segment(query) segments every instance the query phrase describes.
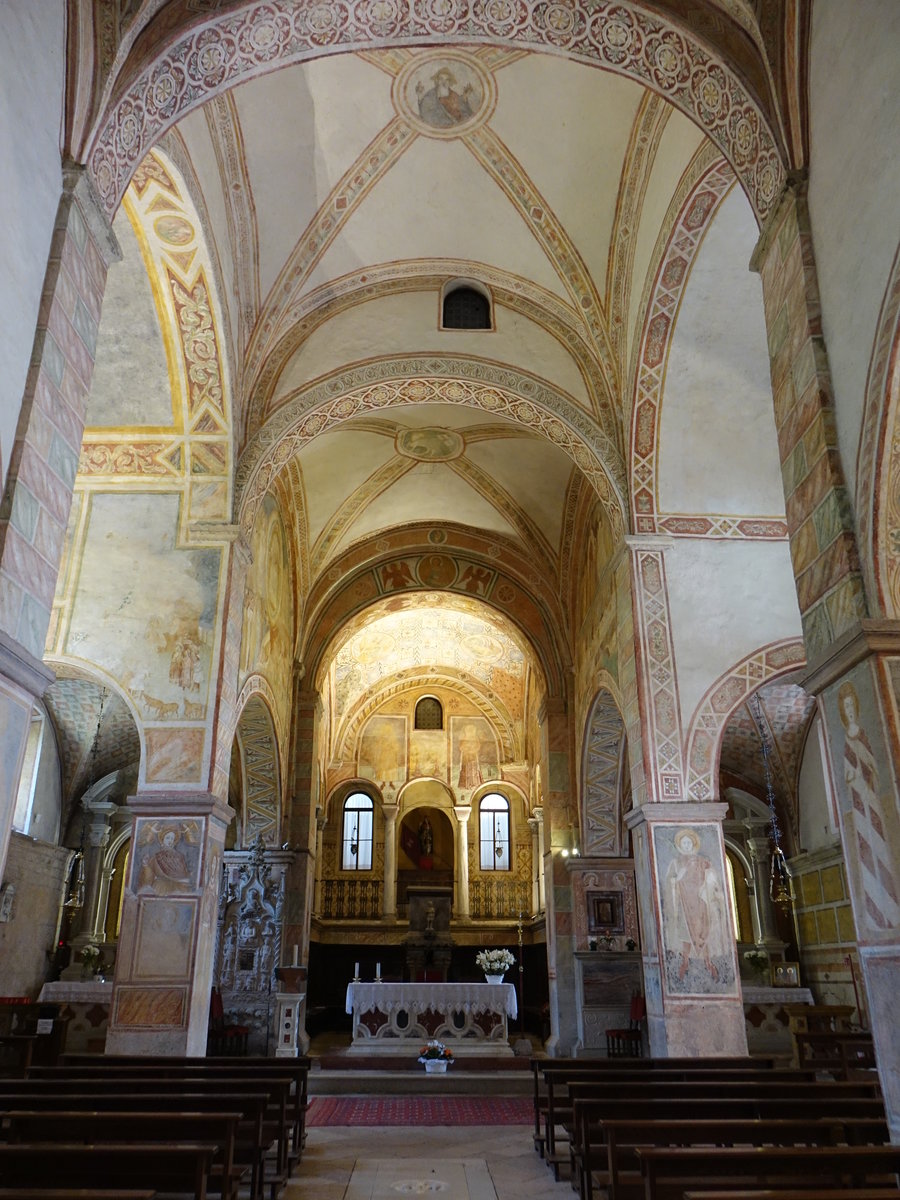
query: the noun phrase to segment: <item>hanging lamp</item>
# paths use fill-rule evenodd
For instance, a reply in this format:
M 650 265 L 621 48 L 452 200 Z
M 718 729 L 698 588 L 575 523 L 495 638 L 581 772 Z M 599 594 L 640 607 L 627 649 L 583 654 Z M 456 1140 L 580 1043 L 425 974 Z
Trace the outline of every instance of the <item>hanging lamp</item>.
M 771 765 L 771 750 L 762 712 L 758 694 L 754 693 L 753 698 L 754 718 L 761 741 L 765 778 L 767 803 L 770 817 L 769 833 L 773 844 L 770 867 L 769 895 L 775 905 L 789 905 L 793 899 L 791 876 L 781 842 L 781 834 L 776 807 Z

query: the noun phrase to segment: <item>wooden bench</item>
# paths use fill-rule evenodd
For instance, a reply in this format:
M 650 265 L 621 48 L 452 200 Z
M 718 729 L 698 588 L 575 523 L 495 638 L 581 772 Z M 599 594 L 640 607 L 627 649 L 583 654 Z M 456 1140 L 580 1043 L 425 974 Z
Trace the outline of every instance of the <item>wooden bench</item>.
M 153 1200 L 157 1192 L 148 1190 L 118 1189 L 45 1188 L 41 1187 L 31 1188 L 25 1186 L 10 1189 L 0 1186 L 0 1200 Z
M 889 1140 L 886 1120 L 862 1120 L 812 1117 L 786 1119 L 693 1119 L 640 1121 L 615 1119 L 603 1122 L 605 1143 L 605 1167 L 598 1182 L 607 1189 L 609 1200 L 638 1200 L 644 1190 L 637 1148 L 653 1146 L 663 1147 L 682 1146 L 724 1147 L 739 1146 L 831 1146 L 884 1145 Z M 593 1171 L 588 1170 L 585 1175 L 588 1196 L 592 1196 Z
M 138 1177 L 153 1190 L 193 1194 L 195 1200 L 206 1200 L 210 1169 L 218 1148 L 215 1144 L 165 1143 L 40 1143 L 0 1144 L 0 1177 L 6 1186 L 30 1189 L 37 1186 L 50 1187 L 64 1179 L 73 1187 L 98 1191 L 127 1187 Z
M 4 1131 L 10 1144 L 23 1143 L 55 1142 L 63 1129 L 66 1140 L 71 1143 L 82 1142 L 170 1143 L 180 1142 L 217 1144 L 221 1149 L 211 1169 L 207 1187 L 209 1191 L 220 1193 L 224 1200 L 234 1200 L 243 1178 L 251 1174 L 251 1163 L 237 1164 L 235 1151 L 237 1130 L 243 1115 L 238 1111 L 213 1113 L 105 1110 L 86 1111 L 78 1108 L 57 1108 L 40 1110 L 10 1109 L 3 1114 Z
M 643 1200 L 683 1200 L 684 1191 L 717 1187 L 725 1190 L 729 1179 L 740 1179 L 742 1188 L 755 1179 L 762 1186 L 781 1187 L 794 1181 L 808 1187 L 812 1183 L 824 1190 L 837 1186 L 845 1187 L 889 1181 L 891 1187 L 897 1187 L 897 1173 L 900 1169 L 900 1146 L 872 1146 L 852 1147 L 817 1146 L 813 1147 L 637 1147 L 636 1152 L 640 1160 L 644 1187 Z
M 692 1191 L 684 1193 L 684 1200 L 822 1200 L 821 1190 L 812 1191 L 807 1189 L 793 1190 L 772 1189 L 748 1190 L 743 1189 L 722 1191 Z M 900 1189 L 888 1187 L 882 1188 L 842 1189 L 828 1189 L 828 1200 L 889 1200 L 900 1196 Z
M 845 1031 L 830 1032 L 826 1031 L 796 1032 L 795 1038 L 800 1066 L 828 1072 L 841 1079 L 852 1078 L 857 1071 L 874 1071 L 876 1066 L 873 1037 L 870 1033 Z
M 286 1139 L 286 1126 L 277 1114 L 271 1115 L 272 1092 L 260 1084 L 257 1091 L 250 1091 L 251 1081 L 247 1080 L 222 1092 L 205 1087 L 196 1091 L 173 1089 L 168 1081 L 88 1080 L 34 1080 L 0 1081 L 0 1109 L 23 1108 L 42 1111 L 57 1108 L 77 1108 L 83 1111 L 171 1111 L 173 1107 L 186 1111 L 211 1113 L 239 1111 L 244 1120 L 238 1130 L 235 1149 L 238 1165 L 249 1163 L 251 1170 L 251 1197 L 256 1200 L 262 1195 L 265 1179 L 265 1159 L 271 1147 L 277 1148 L 279 1133 Z
M 610 1121 L 655 1122 L 685 1121 L 685 1106 L 682 1100 L 626 1100 L 607 1098 L 602 1100 L 576 1100 L 571 1159 L 573 1187 L 587 1200 L 593 1193 L 593 1171 L 608 1172 L 605 1124 Z M 789 1122 L 798 1118 L 795 1101 L 771 1099 L 738 1099 L 725 1101 L 708 1099 L 695 1101 L 691 1107 L 691 1118 L 705 1128 L 708 1123 L 720 1121 L 766 1121 Z M 836 1122 L 854 1129 L 860 1141 L 869 1140 L 869 1134 L 887 1128 L 881 1099 L 834 1100 L 809 1100 L 804 1106 L 804 1119 Z

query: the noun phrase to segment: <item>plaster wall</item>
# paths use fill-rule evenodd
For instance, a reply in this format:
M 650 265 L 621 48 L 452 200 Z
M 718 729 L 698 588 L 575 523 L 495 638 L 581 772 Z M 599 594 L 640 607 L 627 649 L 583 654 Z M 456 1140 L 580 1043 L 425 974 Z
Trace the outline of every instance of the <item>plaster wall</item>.
M 665 556 L 672 632 L 682 722 L 685 733 L 695 709 L 710 685 L 736 663 L 760 647 L 782 639 L 801 636 L 801 625 L 787 542 L 741 542 L 725 540 L 675 539 Z
M 0 924 L 0 961 L 3 965 L 1 990 L 3 995 L 36 997 L 47 977 L 49 960 L 46 951 L 53 951 L 65 872 L 69 850 L 13 832 L 10 839 L 4 882 L 16 889 L 10 920 Z
M 62 803 L 61 773 L 58 749 L 51 722 L 45 718 L 40 757 L 37 766 L 29 831 L 32 836 L 53 844 L 59 838 Z
M 798 803 L 801 847 L 806 851 L 814 851 L 826 846 L 832 846 L 840 834 L 835 824 L 833 807 L 829 797 L 819 733 L 820 718 L 816 716 L 808 733 L 798 780 Z
M 0 77 L 4 102 L 0 108 L 0 160 L 4 165 L 3 187 L 0 191 L 0 278 L 4 281 L 0 294 L 0 482 L 5 480 L 34 340 L 36 322 L 55 216 L 61 193 L 60 136 L 63 96 L 65 4 L 62 0 L 9 0 L 0 6 Z
M 898 221 L 884 216 L 896 212 L 900 183 L 900 155 L 896 154 L 900 114 L 900 94 L 896 82 L 900 37 L 900 7 L 891 0 L 868 0 L 863 4 L 848 4 L 843 0 L 819 0 L 813 5 L 810 52 L 810 150 L 809 205 L 821 300 L 823 324 L 835 394 L 838 441 L 851 493 L 855 482 L 859 437 L 867 374 L 877 319 L 898 243 Z
M 779 516 L 784 513 L 784 498 L 773 410 L 761 280 L 746 267 L 759 233 L 745 194 L 736 186 L 723 202 L 702 243 L 681 302 L 667 366 L 660 425 L 659 502 L 661 511 Z

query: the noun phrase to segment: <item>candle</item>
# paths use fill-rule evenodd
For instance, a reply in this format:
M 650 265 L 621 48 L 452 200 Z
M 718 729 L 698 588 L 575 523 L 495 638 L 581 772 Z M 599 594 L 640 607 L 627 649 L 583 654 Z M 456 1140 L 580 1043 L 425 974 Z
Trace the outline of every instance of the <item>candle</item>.
M 354 967 L 354 979 L 359 979 L 359 962 L 355 962 Z
M 298 945 L 294 943 L 292 950 L 292 966 L 297 968 L 298 964 Z
M 376 965 L 376 980 L 380 980 L 381 976 L 381 965 L 379 961 Z

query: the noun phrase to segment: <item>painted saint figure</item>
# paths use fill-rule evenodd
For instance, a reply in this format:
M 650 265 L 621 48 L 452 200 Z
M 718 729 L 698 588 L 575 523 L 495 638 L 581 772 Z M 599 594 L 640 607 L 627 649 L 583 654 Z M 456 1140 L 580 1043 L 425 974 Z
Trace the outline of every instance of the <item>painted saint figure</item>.
M 418 833 L 419 846 L 421 856 L 426 857 L 430 857 L 433 853 L 434 844 L 433 833 L 433 829 L 430 821 L 426 813 L 419 826 Z
M 866 899 L 866 916 L 871 925 L 880 930 L 900 926 L 900 901 L 892 868 L 893 856 L 886 837 L 885 816 L 881 800 L 878 766 L 867 735 L 859 723 L 860 711 L 859 696 L 852 682 L 846 681 L 838 690 L 838 706 L 840 718 L 846 732 L 843 755 L 844 778 L 850 802 L 848 821 L 855 833 Z
M 478 105 L 472 85 L 467 82 L 460 93 L 456 89 L 457 79 L 448 67 L 441 67 L 432 77 L 432 87 L 426 90 L 421 80 L 416 86 L 416 95 L 420 117 L 425 123 L 434 128 L 451 128 L 471 119 L 477 111 Z
M 185 856 L 177 847 L 177 843 L 180 839 L 180 833 L 176 828 L 169 827 L 161 830 L 159 835 L 160 849 L 142 862 L 140 867 L 138 884 L 141 891 L 148 890 L 160 895 L 165 895 L 183 891 L 191 886 L 191 871 Z
M 481 740 L 474 724 L 470 723 L 465 725 L 462 735 L 459 740 L 460 766 L 457 785 L 460 789 L 470 789 L 478 786 L 484 782 L 480 762 Z
M 678 954 L 677 980 L 683 980 L 692 962 L 699 959 L 713 981 L 718 981 L 719 973 L 713 959 L 727 952 L 727 907 L 718 874 L 710 860 L 700 853 L 700 839 L 693 829 L 679 829 L 674 836 L 674 845 L 678 853 L 669 864 L 665 880 L 667 905 L 666 918 L 667 942 Z

